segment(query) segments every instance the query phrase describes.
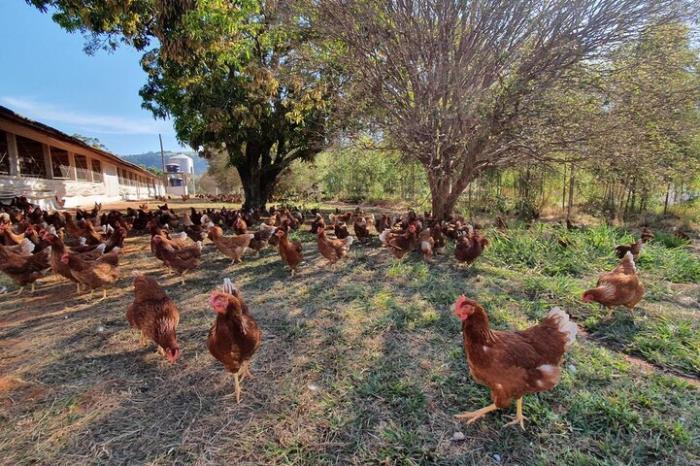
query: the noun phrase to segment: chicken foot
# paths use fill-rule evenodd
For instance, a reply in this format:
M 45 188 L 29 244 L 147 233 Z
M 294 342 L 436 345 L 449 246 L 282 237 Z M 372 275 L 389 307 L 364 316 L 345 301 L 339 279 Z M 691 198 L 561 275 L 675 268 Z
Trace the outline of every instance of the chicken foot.
M 496 405 L 493 403 L 478 410 L 469 412 L 465 412 L 454 416 L 457 420 L 468 420 L 466 424 L 471 424 L 485 415 L 490 412 L 494 411 L 498 409 Z
M 523 400 L 521 396 L 516 402 L 516 415 L 512 421 L 505 424 L 504 427 L 510 426 L 512 425 L 519 424 L 524 431 L 524 420 L 527 419 L 523 414 Z

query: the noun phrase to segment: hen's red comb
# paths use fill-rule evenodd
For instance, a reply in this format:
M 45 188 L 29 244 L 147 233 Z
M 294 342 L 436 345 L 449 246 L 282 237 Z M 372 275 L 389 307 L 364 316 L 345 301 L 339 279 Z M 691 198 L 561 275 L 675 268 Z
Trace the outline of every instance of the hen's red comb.
M 456 299 L 454 306 L 455 311 L 459 310 L 462 306 L 467 300 L 467 297 L 463 294 Z

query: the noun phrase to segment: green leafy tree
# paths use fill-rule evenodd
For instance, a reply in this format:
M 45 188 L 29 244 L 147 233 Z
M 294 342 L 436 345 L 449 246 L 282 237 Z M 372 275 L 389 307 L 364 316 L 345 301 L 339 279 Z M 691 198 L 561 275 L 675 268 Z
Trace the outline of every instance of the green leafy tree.
M 107 148 L 98 138 L 85 136 L 77 133 L 71 134 L 71 137 L 75 138 L 87 144 L 92 147 L 102 150 L 108 150 Z
M 205 156 L 220 152 L 227 154 L 230 165 L 237 169 L 243 185 L 246 208 L 264 207 L 282 173 L 296 160 L 310 160 L 326 146 L 330 115 L 337 90 L 337 74 L 328 62 L 309 59 L 320 50 L 315 47 L 309 21 L 287 1 L 272 2 L 249 0 L 230 2 L 211 0 L 165 2 L 154 0 L 136 0 L 128 2 L 96 2 L 88 0 L 27 0 L 44 11 L 52 10 L 54 20 L 69 31 L 80 31 L 91 36 L 86 49 L 113 48 L 122 42 L 145 51 L 142 62 L 149 80 L 141 92 L 145 106 L 157 117 L 172 117 L 179 140 L 198 150 Z M 325 63 L 312 67 L 311 63 Z
M 165 173 L 160 169 L 153 167 L 148 167 L 141 164 L 138 165 L 140 166 L 154 175 L 161 177 L 163 177 Z

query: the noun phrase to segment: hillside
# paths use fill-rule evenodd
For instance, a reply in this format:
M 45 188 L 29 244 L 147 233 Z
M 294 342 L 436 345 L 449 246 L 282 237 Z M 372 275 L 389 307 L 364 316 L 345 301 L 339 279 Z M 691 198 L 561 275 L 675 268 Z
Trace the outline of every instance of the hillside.
M 161 154 L 157 151 L 150 152 L 139 154 L 125 155 L 122 157 L 133 163 L 144 166 L 148 168 L 162 169 Z M 167 163 L 168 157 L 176 154 L 183 153 L 191 157 L 194 162 L 195 174 L 198 175 L 204 174 L 207 170 L 208 166 L 208 161 L 197 156 L 197 153 L 193 151 L 185 151 L 181 152 L 165 151 L 165 158 Z

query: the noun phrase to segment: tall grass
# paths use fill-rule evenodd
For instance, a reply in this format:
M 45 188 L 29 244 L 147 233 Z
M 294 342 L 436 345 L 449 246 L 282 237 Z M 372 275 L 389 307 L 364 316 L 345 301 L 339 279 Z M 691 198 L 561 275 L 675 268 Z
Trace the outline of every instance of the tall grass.
M 603 225 L 577 230 L 567 230 L 557 225 L 538 224 L 529 229 L 516 228 L 503 232 L 494 231 L 489 233 L 491 244 L 486 254 L 495 264 L 525 272 L 534 272 L 553 277 L 581 277 L 610 270 L 619 262 L 614 253 L 615 245 L 628 244 L 634 241 L 635 236 L 621 229 Z M 637 263 L 642 272 L 651 274 L 657 278 L 677 283 L 700 281 L 700 259 L 687 248 L 659 233 L 660 240 L 645 245 Z

